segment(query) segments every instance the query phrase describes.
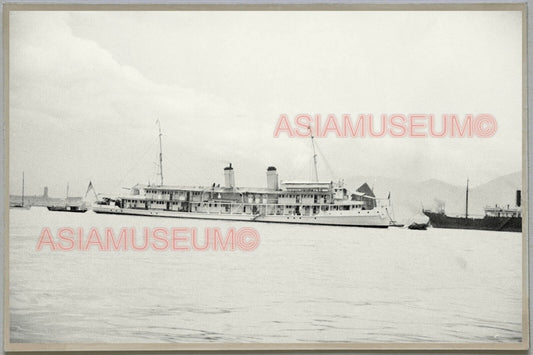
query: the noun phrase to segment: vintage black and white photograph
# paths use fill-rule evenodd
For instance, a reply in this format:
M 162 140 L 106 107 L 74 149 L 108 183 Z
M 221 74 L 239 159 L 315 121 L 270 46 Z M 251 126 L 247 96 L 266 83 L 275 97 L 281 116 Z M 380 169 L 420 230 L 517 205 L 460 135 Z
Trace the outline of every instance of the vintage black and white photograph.
M 76 344 L 99 344 L 101 350 L 122 344 L 168 345 L 171 349 L 196 345 L 232 348 L 310 349 L 363 348 L 420 348 L 437 344 L 439 348 L 526 349 L 529 341 L 525 270 L 527 184 L 523 106 L 524 6 L 437 9 L 288 6 L 192 6 L 130 8 L 29 6 L 17 5 L 3 9 L 8 44 L 6 77 L 7 111 L 5 122 L 8 182 L 6 203 L 7 349 L 79 349 Z

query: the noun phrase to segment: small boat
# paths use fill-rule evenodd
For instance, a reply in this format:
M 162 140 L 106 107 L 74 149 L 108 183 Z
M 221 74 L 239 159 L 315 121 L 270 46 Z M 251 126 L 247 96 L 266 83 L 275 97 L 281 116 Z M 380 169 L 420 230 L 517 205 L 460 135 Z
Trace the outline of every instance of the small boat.
M 408 223 L 408 227 L 406 228 L 413 230 L 426 230 L 429 225 L 430 221 L 429 217 L 423 214 L 418 214 L 414 216 L 413 216 Z
M 31 205 L 29 204 L 25 204 L 24 201 L 24 171 L 22 174 L 22 187 L 21 202 L 10 202 L 9 206 L 10 208 L 21 209 L 26 209 L 26 210 L 31 208 Z
M 65 201 L 65 205 L 51 205 L 47 206 L 48 211 L 61 212 L 70 212 L 83 213 L 87 212 L 88 209 L 83 201 L 78 203 L 79 202 L 73 203 L 69 203 L 69 199 L 68 195 L 69 191 L 69 186 L 67 183 L 67 193 Z
M 48 211 L 63 212 L 76 212 L 83 213 L 88 211 L 87 207 L 83 204 L 78 205 L 80 206 L 75 205 L 59 206 L 47 206 Z
M 408 229 L 415 230 L 426 230 L 428 226 L 428 223 L 420 223 L 412 222 L 408 227 Z

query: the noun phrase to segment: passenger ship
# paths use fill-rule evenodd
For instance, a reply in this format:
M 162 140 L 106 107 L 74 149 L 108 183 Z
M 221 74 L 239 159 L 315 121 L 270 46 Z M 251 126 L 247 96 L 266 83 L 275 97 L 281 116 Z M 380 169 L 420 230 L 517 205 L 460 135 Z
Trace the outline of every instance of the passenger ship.
M 113 198 L 106 197 L 92 207 L 95 213 L 107 213 L 152 216 L 270 222 L 369 227 L 388 227 L 390 220 L 387 215 L 385 207 L 377 206 L 377 201 L 373 194 L 364 191 L 365 184 L 358 191 L 351 193 L 341 183 L 325 182 L 282 182 L 278 184 L 278 174 L 275 167 L 267 167 L 267 188 L 236 188 L 234 182 L 234 170 L 231 164 L 224 169 L 225 186 L 197 187 L 153 185 L 137 185 L 132 188 L 129 196 Z
M 118 197 L 105 197 L 94 204 L 93 211 L 99 213 L 186 218 L 307 224 L 346 226 L 375 227 L 388 228 L 390 220 L 386 206 L 380 206 L 372 191 L 365 182 L 356 192 L 349 192 L 342 182 L 318 181 L 315 152 L 315 173 L 316 181 L 279 181 L 277 169 L 271 165 L 266 172 L 266 187 L 248 188 L 235 186 L 235 173 L 231 162 L 224 170 L 225 186 L 215 185 L 204 187 L 169 186 L 163 185 L 162 156 L 160 152 L 161 185 L 137 185 L 130 189 L 130 195 Z

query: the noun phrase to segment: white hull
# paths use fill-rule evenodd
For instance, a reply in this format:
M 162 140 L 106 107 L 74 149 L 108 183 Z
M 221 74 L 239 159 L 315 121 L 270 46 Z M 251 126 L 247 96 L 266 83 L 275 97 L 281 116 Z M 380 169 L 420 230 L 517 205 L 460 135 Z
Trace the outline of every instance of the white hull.
M 201 219 L 222 220 L 241 221 L 265 222 L 278 223 L 307 224 L 344 226 L 375 227 L 387 228 L 389 225 L 389 219 L 382 214 L 376 211 L 363 211 L 359 214 L 329 215 L 303 216 L 289 215 L 261 215 L 239 214 L 207 213 L 183 212 L 149 209 L 141 209 L 121 208 L 113 206 L 93 206 L 93 211 L 97 213 L 132 215 L 162 217 Z

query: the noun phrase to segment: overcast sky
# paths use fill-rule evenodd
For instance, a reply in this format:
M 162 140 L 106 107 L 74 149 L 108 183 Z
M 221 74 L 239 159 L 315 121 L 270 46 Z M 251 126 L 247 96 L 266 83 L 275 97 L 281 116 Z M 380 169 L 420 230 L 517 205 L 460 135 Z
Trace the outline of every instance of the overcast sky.
M 49 186 L 51 195 L 61 196 L 69 182 L 72 194 L 83 195 L 90 179 L 99 192 L 113 192 L 137 183 L 156 182 L 158 145 L 156 120 L 160 119 L 163 131 L 164 176 L 166 184 L 205 185 L 223 182 L 223 167 L 231 161 L 235 168 L 237 186 L 264 186 L 266 166 L 277 166 L 281 179 L 311 179 L 311 148 L 309 139 L 272 136 L 280 114 L 317 113 L 323 114 L 362 113 L 458 113 L 492 113 L 499 124 L 496 135 L 488 139 L 328 138 L 316 139 L 321 153 L 319 164 L 321 180 L 345 178 L 358 175 L 394 177 L 418 181 L 434 178 L 462 186 L 468 176 L 473 186 L 521 169 L 522 134 L 521 97 L 521 12 L 195 12 L 25 12 L 10 13 L 10 193 L 19 193 L 21 173 L 25 170 L 27 194 L 41 193 L 43 186 Z

